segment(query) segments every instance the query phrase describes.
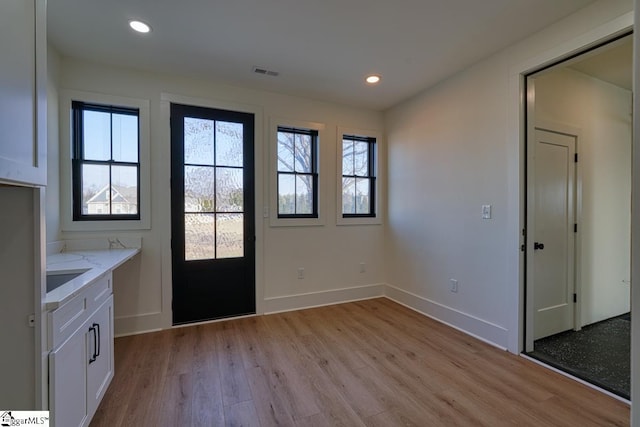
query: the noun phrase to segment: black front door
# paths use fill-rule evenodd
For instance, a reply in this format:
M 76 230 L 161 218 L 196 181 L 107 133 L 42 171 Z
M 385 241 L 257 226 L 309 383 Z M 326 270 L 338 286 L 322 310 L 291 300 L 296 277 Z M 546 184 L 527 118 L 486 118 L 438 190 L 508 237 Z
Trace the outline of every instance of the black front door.
M 255 313 L 255 218 L 254 195 L 254 115 L 246 113 L 175 104 L 171 104 L 171 165 L 173 324 L 179 324 Z

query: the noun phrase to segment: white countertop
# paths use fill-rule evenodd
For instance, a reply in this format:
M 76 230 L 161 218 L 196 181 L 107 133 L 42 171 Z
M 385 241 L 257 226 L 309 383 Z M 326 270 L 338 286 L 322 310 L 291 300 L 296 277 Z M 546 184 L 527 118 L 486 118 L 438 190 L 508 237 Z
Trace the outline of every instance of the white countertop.
M 140 252 L 140 248 L 130 248 L 126 249 L 77 250 L 47 255 L 47 273 L 55 272 L 62 274 L 88 270 L 82 274 L 48 293 L 44 301 L 46 308 L 50 310 L 58 307 L 80 292 L 97 278 L 107 272 L 116 268 L 133 257 Z

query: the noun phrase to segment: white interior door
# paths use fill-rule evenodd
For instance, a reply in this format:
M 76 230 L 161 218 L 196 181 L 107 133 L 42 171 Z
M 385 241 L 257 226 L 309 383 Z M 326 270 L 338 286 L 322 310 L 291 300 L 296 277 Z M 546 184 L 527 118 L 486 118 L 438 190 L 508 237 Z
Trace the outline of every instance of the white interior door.
M 575 151 L 576 137 L 535 128 L 534 183 L 534 195 L 533 218 L 534 228 L 532 237 L 533 245 L 528 248 L 533 250 L 533 291 L 534 325 L 533 338 L 538 339 L 574 328 L 574 294 L 575 290 L 574 271 L 575 236 L 574 232 L 575 216 Z

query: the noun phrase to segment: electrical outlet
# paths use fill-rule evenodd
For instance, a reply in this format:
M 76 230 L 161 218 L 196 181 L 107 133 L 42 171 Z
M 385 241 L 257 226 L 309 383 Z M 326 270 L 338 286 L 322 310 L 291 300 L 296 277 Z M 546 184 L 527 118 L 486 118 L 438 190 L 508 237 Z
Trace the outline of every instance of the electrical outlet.
M 366 264 L 364 262 L 360 262 L 360 269 L 360 273 L 365 273 L 366 271 Z
M 450 291 L 454 293 L 457 293 L 458 291 L 458 281 L 455 279 L 450 279 Z
M 304 268 L 300 267 L 302 268 L 298 268 L 298 279 L 304 279 L 304 273 L 305 275 Z

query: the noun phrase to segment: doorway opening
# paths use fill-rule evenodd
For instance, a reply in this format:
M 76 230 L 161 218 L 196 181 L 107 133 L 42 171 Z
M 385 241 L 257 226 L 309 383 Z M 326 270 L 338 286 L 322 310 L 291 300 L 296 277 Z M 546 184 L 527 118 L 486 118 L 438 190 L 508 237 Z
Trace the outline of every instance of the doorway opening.
M 527 158 L 525 320 L 525 351 L 528 355 L 627 399 L 630 395 L 630 270 L 631 194 L 632 92 L 633 67 L 631 34 L 626 34 L 607 43 L 526 76 Z

